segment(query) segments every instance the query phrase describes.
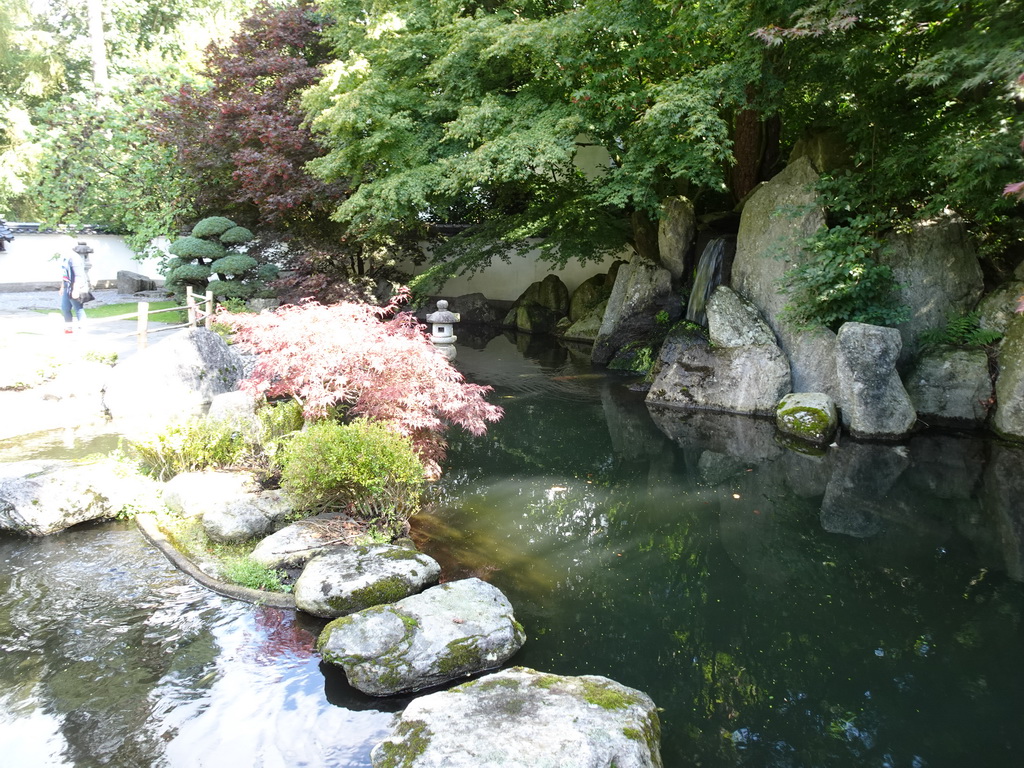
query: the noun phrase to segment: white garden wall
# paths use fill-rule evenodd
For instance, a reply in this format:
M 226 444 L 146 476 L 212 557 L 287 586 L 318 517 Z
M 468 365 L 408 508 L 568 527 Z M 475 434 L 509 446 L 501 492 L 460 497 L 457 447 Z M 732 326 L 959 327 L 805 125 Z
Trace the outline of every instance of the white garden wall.
M 0 253 L 0 292 L 58 289 L 61 278 L 61 260 L 69 254 L 77 242 L 84 241 L 92 248 L 90 277 L 94 285 L 102 287 L 113 287 L 119 271 L 125 270 L 142 274 L 156 280 L 161 280 L 156 259 L 137 261 L 134 253 L 119 236 L 94 234 L 16 233 L 13 242 L 5 243 L 5 250 Z M 8 224 L 13 228 L 18 225 Z

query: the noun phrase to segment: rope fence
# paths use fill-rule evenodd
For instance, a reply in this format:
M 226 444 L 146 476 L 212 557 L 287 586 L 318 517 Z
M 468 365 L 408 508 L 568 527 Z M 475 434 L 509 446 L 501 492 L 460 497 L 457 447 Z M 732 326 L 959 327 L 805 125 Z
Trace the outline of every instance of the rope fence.
M 90 326 L 94 327 L 109 323 L 137 319 L 136 332 L 117 335 L 115 338 L 125 338 L 137 335 L 140 346 L 146 346 L 150 334 L 189 328 L 196 328 L 201 324 L 207 330 L 211 330 L 215 306 L 213 293 L 208 290 L 203 298 L 198 298 L 191 287 L 187 287 L 185 305 L 163 309 L 150 310 L 150 302 L 142 301 L 138 302 L 138 311 L 90 321 Z M 187 311 L 187 322 L 173 325 L 165 325 L 155 328 L 150 327 L 150 318 L 155 315 L 181 311 Z

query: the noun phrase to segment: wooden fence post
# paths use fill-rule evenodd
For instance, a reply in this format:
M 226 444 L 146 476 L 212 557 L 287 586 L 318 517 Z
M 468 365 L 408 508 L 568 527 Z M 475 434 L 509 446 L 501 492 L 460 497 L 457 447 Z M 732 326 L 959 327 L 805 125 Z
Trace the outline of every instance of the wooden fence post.
M 205 303 L 204 326 L 207 331 L 212 329 L 214 306 L 214 301 L 213 292 L 208 290 L 205 295 Z
M 140 346 L 146 346 L 148 342 L 148 324 L 149 302 L 138 302 L 137 328 L 138 342 Z

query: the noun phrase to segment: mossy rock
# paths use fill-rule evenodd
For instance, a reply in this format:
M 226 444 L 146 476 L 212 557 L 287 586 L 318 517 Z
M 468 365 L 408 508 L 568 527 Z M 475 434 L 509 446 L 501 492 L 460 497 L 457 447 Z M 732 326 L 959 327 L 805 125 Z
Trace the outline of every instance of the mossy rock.
M 780 401 L 776 410 L 776 427 L 785 435 L 799 439 L 815 445 L 824 445 L 831 442 L 838 428 L 838 416 L 835 404 L 826 393 L 794 393 L 786 396 Z

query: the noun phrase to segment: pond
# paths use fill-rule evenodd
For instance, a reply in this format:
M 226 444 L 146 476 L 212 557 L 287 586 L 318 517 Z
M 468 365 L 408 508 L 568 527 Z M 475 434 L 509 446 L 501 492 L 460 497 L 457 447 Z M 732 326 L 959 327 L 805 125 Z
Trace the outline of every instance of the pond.
M 460 345 L 458 363 L 472 380 L 493 385 L 507 416 L 483 438 L 452 435 L 447 472 L 429 509 L 415 520 L 414 539 L 443 563 L 447 580 L 476 574 L 505 590 L 529 636 L 513 663 L 553 673 L 604 675 L 648 692 L 661 709 L 665 766 L 1005 766 L 1019 763 L 1024 750 L 1024 577 L 1023 451 L 988 439 L 928 432 L 899 447 L 847 442 L 819 457 L 781 446 L 769 421 L 647 409 L 626 378 L 592 371 L 584 357 L 531 339 L 498 336 L 476 349 Z M 408 700 L 375 700 L 351 690 L 340 672 L 321 666 L 312 646 L 322 621 L 213 596 L 177 572 L 127 523 L 83 526 L 46 539 L 0 538 L 0 748 L 5 764 L 21 766 L 367 766 L 369 750 Z M 66 449 L 40 438 L 22 443 L 20 457 Z M 11 461 L 19 449 L 3 443 L 0 455 Z

